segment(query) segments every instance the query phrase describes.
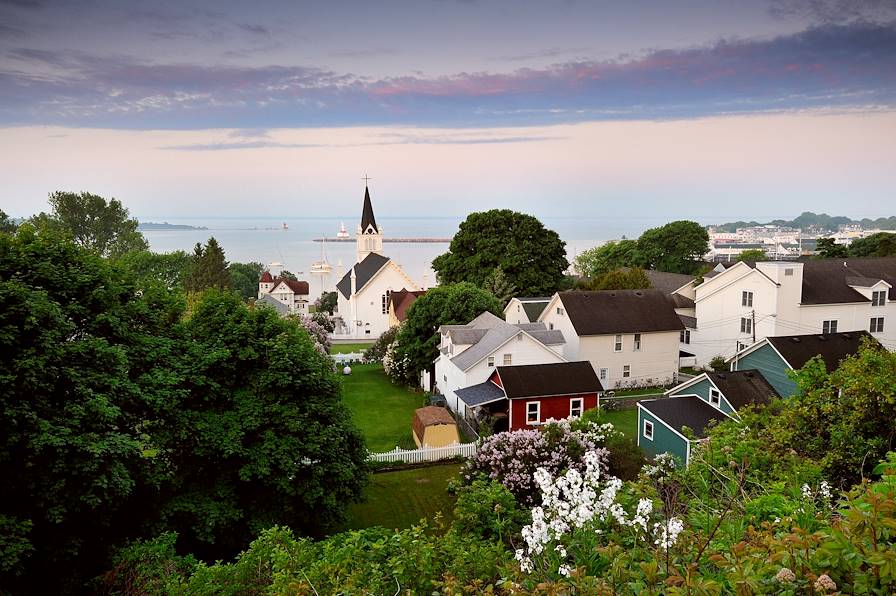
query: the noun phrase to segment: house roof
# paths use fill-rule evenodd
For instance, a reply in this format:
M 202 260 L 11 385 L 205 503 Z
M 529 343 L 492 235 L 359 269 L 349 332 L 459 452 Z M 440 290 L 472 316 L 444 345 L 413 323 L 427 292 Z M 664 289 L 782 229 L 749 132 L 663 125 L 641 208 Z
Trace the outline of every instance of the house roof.
M 506 399 L 504 391 L 499 387 L 490 381 L 485 382 L 465 388 L 456 390 L 455 393 L 459 399 L 469 406 L 478 406 L 504 399 Z
M 712 421 L 720 422 L 729 419 L 726 415 L 699 398 L 695 396 L 669 398 L 639 401 L 639 405 L 680 433 L 684 426 L 689 427 L 697 438 L 702 438 L 706 436 L 707 428 Z
M 542 396 L 567 395 L 602 392 L 603 388 L 589 361 L 569 362 L 511 366 L 497 366 L 497 372 L 506 396 L 511 399 Z
M 550 301 L 550 298 L 536 300 L 532 299 L 528 299 L 522 302 L 523 309 L 526 313 L 529 320 L 532 321 L 536 321 L 544 310 Z
M 682 295 L 677 293 L 673 293 L 671 294 L 667 294 L 672 303 L 674 308 L 695 308 L 695 303 L 693 299 Z
M 276 277 L 272 279 L 273 283 L 271 290 L 272 292 L 281 283 L 285 284 L 290 290 L 296 294 L 305 295 L 309 295 L 309 285 L 307 281 L 300 281 Z
M 450 360 L 460 369 L 466 370 L 493 352 L 507 341 L 522 331 L 527 332 L 544 345 L 555 345 L 565 343 L 561 332 L 548 331 L 544 323 L 532 323 L 517 325 L 512 325 L 489 312 L 483 312 L 467 325 L 443 325 L 440 329 L 440 333 L 448 333 L 452 343 L 471 346 Z
M 365 185 L 365 193 L 363 207 L 362 211 L 361 226 L 362 233 L 367 231 L 368 227 L 372 226 L 376 233 L 379 233 L 378 227 L 375 220 L 368 188 Z
M 416 291 L 403 290 L 390 292 L 390 302 L 396 317 L 400 323 L 406 319 L 408 309 L 418 298 L 426 293 L 426 290 Z
M 444 424 L 455 424 L 455 421 L 446 408 L 435 406 L 426 406 L 415 410 L 415 417 L 426 427 Z
M 276 299 L 269 294 L 265 294 L 254 303 L 258 306 L 266 306 L 275 309 L 279 314 L 284 315 L 288 313 L 288 306 L 279 300 Z
M 697 321 L 696 317 L 694 317 L 683 315 L 677 315 L 685 328 L 697 329 Z
M 337 284 L 337 288 L 345 298 L 350 298 L 351 290 L 351 274 L 354 270 L 356 277 L 356 290 L 363 288 L 370 280 L 377 273 L 389 262 L 389 258 L 379 254 L 371 252 L 359 263 L 355 264 L 343 277 Z
M 778 352 L 793 369 L 801 369 L 812 357 L 821 356 L 825 363 L 828 373 L 834 371 L 843 359 L 850 355 L 856 354 L 863 338 L 872 336 L 864 330 L 855 332 L 843 332 L 824 335 L 799 335 L 767 337 L 766 339 Z
M 743 370 L 739 371 L 717 373 L 711 372 L 706 374 L 736 411 L 745 405 L 757 404 L 765 404 L 770 402 L 772 398 L 781 397 L 758 370 Z
M 860 281 L 851 285 L 863 285 L 872 281 L 871 285 L 882 279 L 892 286 L 888 291 L 889 299 L 896 301 L 896 276 L 896 257 L 868 257 L 858 258 L 818 259 L 805 261 L 803 267 L 802 304 L 827 304 L 849 302 L 866 302 L 870 300 L 849 286 L 851 282 Z
M 664 331 L 679 331 L 684 327 L 667 296 L 658 290 L 608 290 L 602 291 L 561 292 L 559 296 L 578 335 L 583 336 L 624 333 L 638 333 Z
M 695 277 L 690 275 L 652 270 L 643 270 L 650 281 L 652 289 L 655 289 L 667 294 L 671 294 L 685 285 L 694 281 Z
M 264 271 L 261 276 L 260 280 L 258 281 L 261 283 L 269 283 L 273 281 L 273 277 L 269 271 Z

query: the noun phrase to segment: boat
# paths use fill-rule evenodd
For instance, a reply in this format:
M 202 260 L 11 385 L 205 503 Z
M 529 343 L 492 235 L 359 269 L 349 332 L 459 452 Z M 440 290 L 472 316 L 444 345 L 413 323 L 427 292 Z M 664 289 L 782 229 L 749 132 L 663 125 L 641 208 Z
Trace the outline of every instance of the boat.
M 282 225 L 282 230 L 288 230 L 289 228 L 288 224 L 285 222 L 283 222 Z
M 311 274 L 315 274 L 324 275 L 328 274 L 332 271 L 332 267 L 326 259 L 325 252 L 325 246 L 326 240 L 324 237 L 324 241 L 321 245 L 321 260 L 313 262 L 309 270 Z
M 336 236 L 339 239 L 345 239 L 349 238 L 349 234 L 345 227 L 344 222 L 341 222 L 341 226 L 339 231 Z

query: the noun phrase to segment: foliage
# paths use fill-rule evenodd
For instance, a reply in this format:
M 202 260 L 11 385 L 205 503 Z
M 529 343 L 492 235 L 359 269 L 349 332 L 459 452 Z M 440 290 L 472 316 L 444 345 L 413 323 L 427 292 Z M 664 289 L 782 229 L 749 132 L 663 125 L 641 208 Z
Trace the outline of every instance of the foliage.
M 717 355 L 710 360 L 709 365 L 711 369 L 715 372 L 725 372 L 730 370 L 730 366 L 727 362 L 725 356 Z
M 397 325 L 390 328 L 381 334 L 379 338 L 364 351 L 364 359 L 369 362 L 381 362 L 385 356 L 388 349 L 395 341 L 401 329 L 401 325 Z
M 854 483 L 871 473 L 874 462 L 884 457 L 885 453 L 892 448 L 896 430 L 893 422 L 896 418 L 896 353 L 881 348 L 869 339 L 865 339 L 858 353 L 843 360 L 837 370 L 829 374 L 820 358 L 813 359 L 794 375 L 799 389 L 792 407 L 786 409 L 779 418 L 772 435 L 777 445 L 791 447 L 804 456 L 819 461 L 828 477 L 845 486 Z
M 195 245 L 192 257 L 193 264 L 185 283 L 186 290 L 190 292 L 199 292 L 209 289 L 225 290 L 232 288 L 232 282 L 223 250 L 213 236 L 207 242 L 204 248 L 199 242 Z
M 48 195 L 52 213 L 41 213 L 33 217 L 31 221 L 42 232 L 60 232 L 70 237 L 76 244 L 101 256 L 117 257 L 133 251 L 143 251 L 148 249 L 148 244 L 142 234 L 137 230 L 138 224 L 137 220 L 129 217 L 129 211 L 116 199 L 107 200 L 100 196 L 85 192 L 79 193 L 58 191 Z
M 277 277 L 281 279 L 291 280 L 294 281 L 298 281 L 297 276 L 293 273 L 289 271 L 284 269 L 280 273 Z
M 0 210 L 0 233 L 11 233 L 15 231 L 18 227 L 14 220 L 7 215 L 1 208 Z
M 592 280 L 590 289 L 595 290 L 614 290 L 637 289 L 646 289 L 651 287 L 651 283 L 643 269 L 636 267 L 625 269 L 617 269 L 609 272 Z
M 742 251 L 736 258 L 735 261 L 745 261 L 749 262 L 762 261 L 767 259 L 767 256 L 764 250 L 760 249 L 750 249 Z
M 488 275 L 483 283 L 482 287 L 493 295 L 505 306 L 516 293 L 516 287 L 508 279 L 502 268 L 498 266 Z
M 853 240 L 848 247 L 849 256 L 856 257 L 875 257 L 896 256 L 896 233 L 880 232 L 866 237 Z
M 816 258 L 841 258 L 850 256 L 846 245 L 836 243 L 834 238 L 818 238 L 816 248 L 817 254 Z
M 646 268 L 669 272 L 691 274 L 697 270 L 708 250 L 709 237 L 705 228 L 694 221 L 681 220 L 672 222 L 659 227 L 646 230 L 639 238 L 637 242 L 638 265 Z
M 148 251 L 134 251 L 119 257 L 118 262 L 130 272 L 137 284 L 144 287 L 148 284 L 157 283 L 170 290 L 182 288 L 192 266 L 192 261 L 190 255 L 183 251 L 176 251 L 169 253 L 155 253 Z
M 391 375 L 394 379 L 411 384 L 416 384 L 422 371 L 428 369 L 437 356 L 439 339 L 438 330 L 441 325 L 468 323 L 483 312 L 490 312 L 498 317 L 502 316 L 502 306 L 492 294 L 469 283 L 459 283 L 434 287 L 414 302 L 407 311 L 407 317 L 399 332 L 394 348 L 394 355 L 388 360 L 399 366 L 393 366 Z
M 865 229 L 896 229 L 896 216 L 882 217 L 876 219 L 864 218 L 860 220 L 856 220 L 843 216 L 831 216 L 825 213 L 818 214 L 806 211 L 792 220 L 775 219 L 769 222 L 762 223 L 755 221 L 738 221 L 712 226 L 717 232 L 735 232 L 737 228 L 752 227 L 767 225 L 783 226 L 797 228 L 812 228 L 825 231 L 836 231 L 841 225 L 858 224 Z
M 257 297 L 259 292 L 259 280 L 264 270 L 264 265 L 257 262 L 252 262 L 248 263 L 230 263 L 227 268 L 233 289 L 245 300 L 253 299 Z
M 335 324 L 328 314 L 323 311 L 312 312 L 309 318 L 328 333 L 332 333 L 335 329 Z
M 299 321 L 314 342 L 316 347 L 322 354 L 327 355 L 330 353 L 331 343 L 328 330 L 322 325 L 312 316 L 303 315 L 298 317 Z
M 466 535 L 471 534 L 483 540 L 491 542 L 508 542 L 511 537 L 518 535 L 523 526 L 530 521 L 529 512 L 519 507 L 513 494 L 501 483 L 480 478 L 457 488 L 457 500 L 454 515 L 454 529 Z
M 192 555 L 180 556 L 176 551 L 177 533 L 166 532 L 151 540 L 135 542 L 120 549 L 112 559 L 112 569 L 103 575 L 101 582 L 105 592 L 112 594 L 158 594 L 179 592 L 183 586 L 183 579 L 191 574 L 197 566 L 197 561 Z
M 320 312 L 326 312 L 330 314 L 333 314 L 337 308 L 338 298 L 336 291 L 332 291 L 330 292 L 324 292 L 315 302 L 316 309 Z
M 532 216 L 508 210 L 494 210 L 472 213 L 461 224 L 450 245 L 448 252 L 436 257 L 432 264 L 440 283 L 444 285 L 465 282 L 484 288 L 489 277 L 494 276 L 496 268 L 500 268 L 506 277 L 506 282 L 522 295 L 535 296 L 549 295 L 556 291 L 568 266 L 566 258 L 565 244 L 554 231 L 545 228 L 539 220 Z
M 578 274 L 587 277 L 600 277 L 618 269 L 638 265 L 637 248 L 637 240 L 621 240 L 617 242 L 608 242 L 600 246 L 582 252 L 575 258 L 574 267 Z

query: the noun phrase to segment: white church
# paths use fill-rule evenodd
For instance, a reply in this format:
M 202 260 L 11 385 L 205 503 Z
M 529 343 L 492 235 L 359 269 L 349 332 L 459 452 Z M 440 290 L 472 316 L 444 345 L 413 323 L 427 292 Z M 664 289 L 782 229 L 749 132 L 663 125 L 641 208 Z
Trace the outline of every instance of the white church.
M 376 339 L 389 328 L 390 296 L 392 292 L 401 290 L 416 291 L 422 290 L 397 264 L 382 254 L 383 235 L 375 220 L 368 188 L 366 186 L 361 221 L 357 229 L 356 239 L 357 261 L 337 284 L 337 311 L 343 325 L 337 325 L 336 334 L 340 337 L 360 339 Z

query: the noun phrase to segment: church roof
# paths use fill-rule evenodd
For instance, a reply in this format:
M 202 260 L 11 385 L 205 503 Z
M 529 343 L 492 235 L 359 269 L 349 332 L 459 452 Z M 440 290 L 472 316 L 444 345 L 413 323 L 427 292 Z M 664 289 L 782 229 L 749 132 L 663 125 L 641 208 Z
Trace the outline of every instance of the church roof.
M 309 285 L 307 281 L 301 281 L 275 277 L 273 280 L 273 284 L 271 292 L 275 289 L 282 283 L 288 287 L 293 293 L 301 295 L 309 295 Z
M 372 226 L 375 232 L 379 234 L 379 230 L 375 220 L 368 188 L 365 186 L 365 194 L 361 222 L 361 227 L 362 233 L 366 232 L 369 226 Z
M 270 273 L 269 271 L 264 271 L 261 276 L 260 281 L 260 283 L 269 283 L 273 282 L 273 278 Z
M 355 264 L 353 268 L 349 270 L 337 284 L 337 288 L 343 296 L 347 299 L 351 297 L 351 274 L 354 269 L 356 277 L 356 290 L 363 288 L 383 267 L 387 265 L 390 259 L 377 253 L 370 253 L 359 263 Z

